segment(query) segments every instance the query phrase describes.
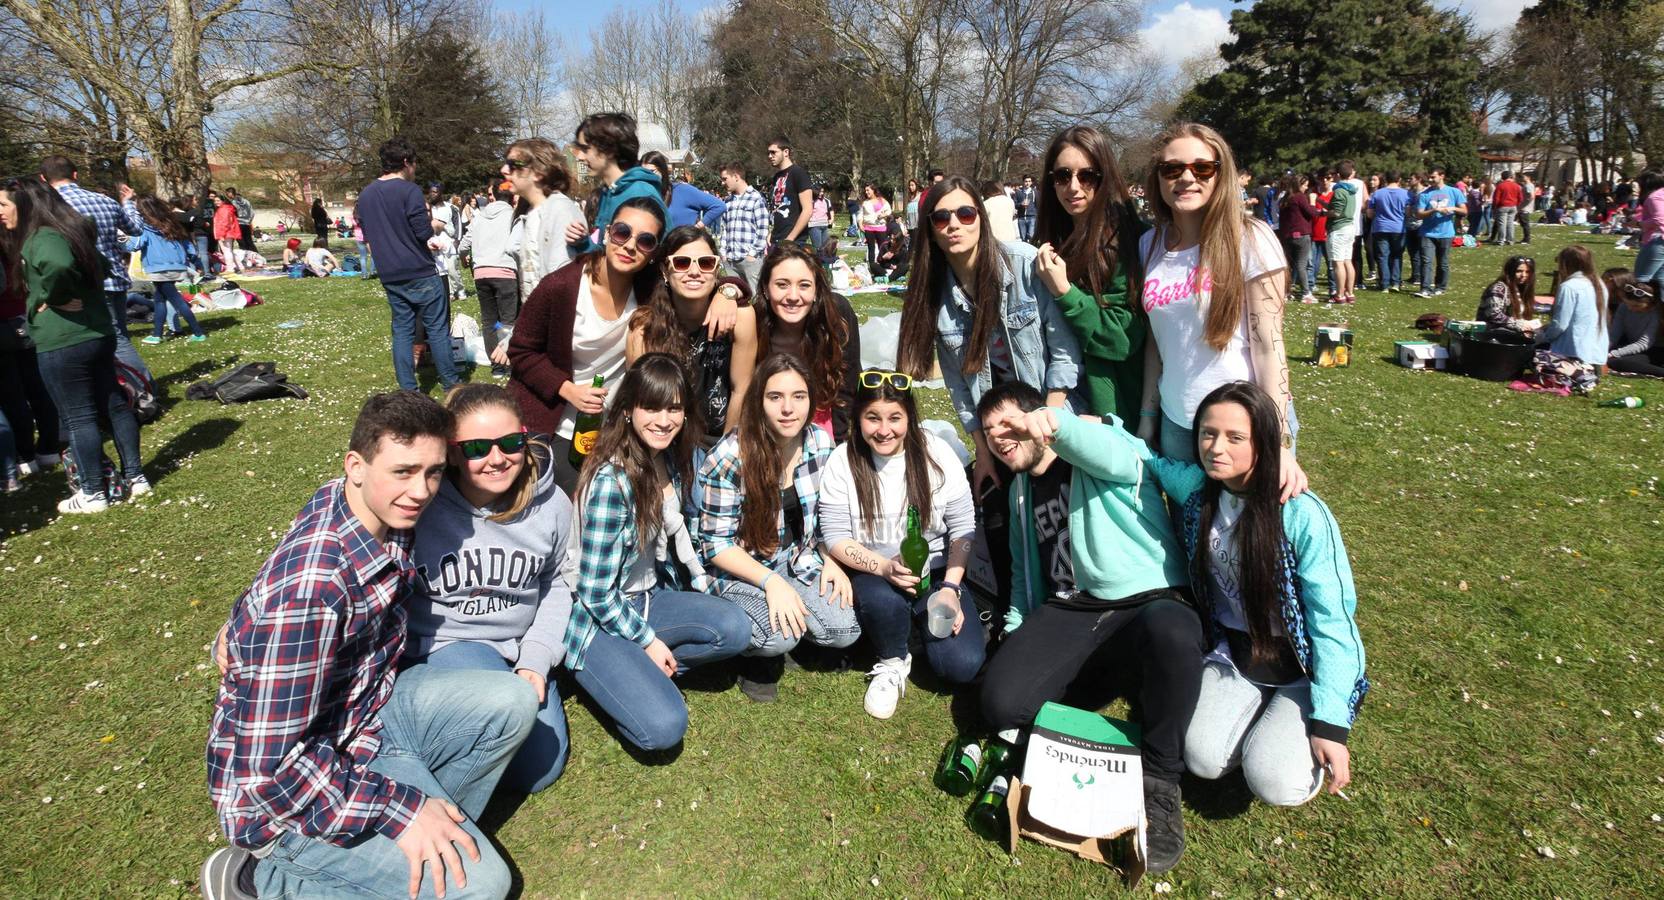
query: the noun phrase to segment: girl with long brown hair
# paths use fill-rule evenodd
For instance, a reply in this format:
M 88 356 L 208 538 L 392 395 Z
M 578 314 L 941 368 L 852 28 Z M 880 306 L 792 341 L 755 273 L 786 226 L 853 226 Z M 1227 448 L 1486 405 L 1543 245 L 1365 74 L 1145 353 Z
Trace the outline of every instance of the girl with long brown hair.
M 799 360 L 807 371 L 813 406 L 813 420 L 841 443 L 848 437 L 855 379 L 861 367 L 858 322 L 849 300 L 833 292 L 826 272 L 809 250 L 794 242 L 777 242 L 763 261 L 759 282 L 762 302 L 754 304 L 757 318 L 757 361 L 782 352 Z
M 1481 297 L 1475 318 L 1495 329 L 1507 329 L 1528 333 L 1534 332 L 1539 325 L 1534 313 L 1535 265 L 1533 258 L 1524 256 L 1511 256 L 1504 262 L 1500 274 L 1485 290 Z
M 1306 476 L 1293 455 L 1296 421 L 1282 330 L 1288 268 L 1281 248 L 1268 225 L 1247 215 L 1236 185 L 1238 172 L 1231 150 L 1220 134 L 1206 125 L 1182 123 L 1170 127 L 1157 139 L 1145 190 L 1157 226 L 1139 244 L 1146 274 L 1141 298 L 1155 339 L 1147 344 L 1144 394 L 1137 433 L 1172 457 L 1195 461 L 1194 436 L 1189 425 L 1202 398 L 1223 382 L 1251 380 L 1275 400 L 1283 430 L 1281 472 L 1284 501 L 1305 490 Z
M 1046 393 L 1049 405 L 1064 405 L 1078 380 L 1080 349 L 1070 325 L 1063 319 L 1035 264 L 1037 251 L 1026 243 L 999 243 L 993 236 L 978 189 L 966 178 L 951 175 L 931 186 L 920 205 L 920 221 L 929 234 L 915 238 L 913 264 L 900 327 L 897 369 L 916 379 L 927 378 L 936 360 L 962 426 L 974 439 L 977 452 L 971 482 L 974 494 L 982 499 L 1002 481 L 974 410 L 981 396 L 998 383 L 1020 380 Z
M 564 154 L 550 141 L 539 137 L 515 141 L 506 151 L 500 173 L 510 186 L 517 200 L 518 231 L 512 245 L 517 249 L 521 301 L 527 300 L 542 279 L 571 261 L 573 257 L 565 238 L 567 227 L 574 224 L 581 229 L 587 228 L 582 208 L 569 195 L 574 181 L 564 162 Z
M 685 370 L 668 354 L 650 353 L 637 360 L 624 376 L 581 475 L 577 496 L 576 541 L 570 549 L 563 572 L 574 593 L 572 623 L 566 633 L 567 663 L 578 685 L 616 722 L 622 735 L 641 750 L 666 750 L 680 741 L 689 721 L 686 705 L 672 678 L 694 666 L 729 658 L 748 647 L 752 623 L 737 606 L 713 595 L 714 585 L 697 553 L 683 511 L 691 492 L 694 450 L 702 431 Z
M 660 247 L 658 268 L 662 278 L 645 306 L 638 308 L 631 322 L 626 355 L 631 362 L 647 353 L 667 353 L 682 361 L 694 381 L 691 405 L 699 411 L 705 427 L 698 437 L 703 450 L 712 446 L 738 423 L 738 399 L 744 395 L 757 361 L 757 328 L 755 311 L 749 304 L 736 308 L 734 330 L 712 338 L 705 321 L 718 301 L 736 305 L 750 293 L 743 278 L 718 278 L 719 258 L 709 232 L 697 226 L 685 225 L 671 230 Z
M 822 556 L 824 546 L 817 535 L 820 473 L 834 450 L 828 431 L 810 421 L 814 409 L 810 369 L 792 354 L 777 353 L 765 359 L 753 377 L 743 400 L 738 426 L 715 446 L 700 470 L 701 539 L 706 560 L 720 571 L 721 593 L 749 615 L 753 631 L 747 656 L 756 658 L 741 677 L 741 690 L 757 702 L 773 702 L 785 655 L 805 638 L 816 646 L 847 648 L 860 636 L 849 580 L 838 564 Z
M 152 335 L 145 337 L 143 343 L 153 345 L 162 343 L 164 324 L 171 318 L 182 318 L 192 332 L 191 343 L 205 342 L 207 337 L 177 287 L 177 283 L 188 278 L 191 270 L 202 272 L 203 262 L 198 259 L 188 231 L 177 219 L 168 205 L 153 195 L 127 200 L 127 205 L 135 210 L 143 227 L 140 234 L 125 241 L 121 247 L 126 252 L 140 254 L 141 264 L 154 287 L 156 300 L 152 323 Z
M 957 454 L 946 442 L 922 429 L 909 377 L 899 372 L 864 370 L 854 399 L 858 436 L 834 450 L 821 481 L 821 530 L 830 554 L 851 571 L 857 618 L 877 655 L 864 705 L 869 715 L 887 720 L 894 712 L 911 670 L 910 638 L 917 624 L 924 653 L 936 676 L 953 685 L 971 682 L 985 661 L 984 633 L 973 605 L 967 618 L 961 587 L 977 527 L 970 487 Z M 899 554 L 913 516 L 930 549 L 924 572 L 910 570 Z M 952 629 L 943 636 L 924 628 L 931 603 L 951 611 Z M 921 575 L 929 577 L 930 590 L 921 589 Z
M 1596 368 L 1597 374 L 1604 370 L 1608 352 L 1608 310 L 1603 283 L 1596 273 L 1592 254 L 1586 247 L 1574 244 L 1563 248 L 1558 255 L 1554 283 L 1555 301 L 1551 319 L 1538 336 L 1538 343 L 1554 353 L 1576 359 Z
M 1117 415 L 1129 431 L 1137 427 L 1137 412 L 1143 395 L 1144 347 L 1149 325 L 1138 296 L 1143 282 L 1137 243 L 1145 228 L 1136 213 L 1107 136 L 1092 126 L 1074 126 L 1056 134 L 1046 152 L 1043 165 L 1052 189 L 1039 191 L 1036 238 L 1040 243 L 1037 262 L 1042 281 L 1057 299 L 1057 310 L 1070 325 L 1081 347 L 1081 385 L 1088 413 Z

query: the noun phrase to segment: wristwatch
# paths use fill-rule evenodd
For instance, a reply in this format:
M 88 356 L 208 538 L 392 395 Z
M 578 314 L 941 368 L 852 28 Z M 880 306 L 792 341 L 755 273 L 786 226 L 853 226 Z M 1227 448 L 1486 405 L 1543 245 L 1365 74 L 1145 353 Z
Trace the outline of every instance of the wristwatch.
M 962 595 L 963 591 L 961 585 L 955 582 L 943 580 L 938 586 L 942 589 L 952 589 L 956 595 Z
M 740 291 L 734 284 L 725 284 L 721 287 L 720 292 L 731 300 L 737 303 L 740 298 Z

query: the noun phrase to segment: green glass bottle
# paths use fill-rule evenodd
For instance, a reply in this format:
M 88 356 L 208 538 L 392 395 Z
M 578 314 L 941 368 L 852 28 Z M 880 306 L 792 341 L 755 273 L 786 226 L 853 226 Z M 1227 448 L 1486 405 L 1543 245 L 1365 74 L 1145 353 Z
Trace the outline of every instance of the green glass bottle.
M 1643 398 L 1632 396 L 1625 396 L 1627 397 L 1616 398 L 1598 403 L 1597 406 L 1605 408 L 1627 408 L 1632 409 L 1643 408 L 1645 403 Z
M 977 787 L 981 790 L 985 790 L 999 777 L 1008 776 L 1016 764 L 1016 741 L 1019 735 L 1018 730 L 1013 729 L 1000 732 L 994 739 L 987 741 L 982 758 L 982 770 Z
M 574 469 L 580 469 L 597 439 L 603 415 L 599 413 L 593 414 L 580 412 L 576 418 L 568 460 Z M 592 387 L 599 388 L 604 387 L 605 377 L 597 374 L 592 381 Z
M 980 744 L 975 738 L 960 733 L 954 737 L 944 749 L 935 780 L 936 785 L 945 792 L 953 796 L 966 796 L 975 789 L 981 775 L 982 749 Z
M 1004 773 L 995 776 L 967 813 L 967 823 L 973 832 L 988 840 L 1004 843 L 1009 827 L 1009 819 L 1006 808 L 1006 800 L 1009 789 L 1009 779 Z
M 929 544 L 922 534 L 918 511 L 915 506 L 909 505 L 907 509 L 907 528 L 906 533 L 900 545 L 900 551 L 903 563 L 920 578 L 916 596 L 922 597 L 928 595 L 930 586 L 930 572 L 928 566 L 930 554 Z

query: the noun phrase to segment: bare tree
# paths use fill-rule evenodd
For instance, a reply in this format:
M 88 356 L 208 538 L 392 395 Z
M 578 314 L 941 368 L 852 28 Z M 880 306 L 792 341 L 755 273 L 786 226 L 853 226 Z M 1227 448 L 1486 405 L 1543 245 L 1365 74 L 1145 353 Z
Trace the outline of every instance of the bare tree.
M 567 52 L 561 34 L 552 28 L 542 6 L 521 12 L 500 12 L 496 15 L 487 47 L 490 65 L 515 116 L 515 133 L 520 136 L 546 135 L 553 133 L 554 119 L 559 113 L 557 103 L 566 83 L 567 69 L 563 62 Z
M 688 17 L 673 0 L 659 0 L 658 5 L 646 11 L 630 8 L 614 9 L 590 35 L 588 53 L 571 56 L 566 73 L 566 84 L 575 114 L 607 110 L 624 111 L 643 122 L 653 122 L 664 126 L 673 142 L 681 143 L 691 138 L 694 98 L 710 79 L 709 23 L 702 17 Z
M 0 0 L 0 4 L 26 28 L 71 86 L 79 86 L 83 96 L 64 99 L 84 117 L 97 118 L 100 108 L 112 122 L 111 137 L 127 136 L 147 148 L 155 163 L 159 190 L 165 193 L 201 193 L 209 179 L 204 126 L 217 101 L 237 90 L 299 72 L 306 64 L 279 60 L 289 48 L 280 25 L 284 19 L 277 4 L 266 6 L 262 0 L 220 0 L 205 4 L 179 0 Z

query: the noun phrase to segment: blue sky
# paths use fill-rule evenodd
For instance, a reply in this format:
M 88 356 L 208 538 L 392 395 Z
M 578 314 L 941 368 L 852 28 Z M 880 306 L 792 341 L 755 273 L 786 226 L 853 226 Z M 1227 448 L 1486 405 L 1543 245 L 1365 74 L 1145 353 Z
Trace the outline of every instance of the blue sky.
M 1228 21 L 1231 10 L 1238 6 L 1226 0 L 1153 0 L 1147 6 L 1142 29 L 1146 43 L 1175 59 L 1180 59 L 1211 50 L 1228 37 Z M 555 20 L 563 24 L 566 35 L 578 42 L 615 7 L 655 8 L 659 0 L 585 0 L 581 2 L 560 0 L 549 8 Z M 1436 6 L 1469 11 L 1481 28 L 1491 29 L 1508 27 L 1532 0 L 1433 0 Z M 513 9 L 546 4 L 548 0 L 495 0 L 499 8 Z M 721 5 L 711 0 L 678 0 L 680 6 L 691 13 L 707 7 Z

